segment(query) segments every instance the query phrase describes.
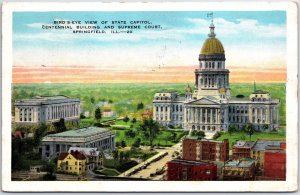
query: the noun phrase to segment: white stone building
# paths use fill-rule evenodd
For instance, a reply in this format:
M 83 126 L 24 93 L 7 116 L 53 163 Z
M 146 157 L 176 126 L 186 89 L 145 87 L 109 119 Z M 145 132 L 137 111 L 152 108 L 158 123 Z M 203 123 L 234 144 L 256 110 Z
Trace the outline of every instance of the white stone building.
M 153 101 L 153 118 L 162 125 L 166 126 L 170 125 L 177 126 L 181 126 L 187 130 L 201 130 L 211 132 L 227 130 L 230 124 L 236 125 L 239 129 L 248 123 L 253 124 L 256 129 L 263 130 L 269 130 L 278 129 L 279 125 L 279 99 L 272 99 L 269 93 L 264 91 L 254 89 L 254 91 L 248 98 L 241 95 L 232 98 L 230 94 L 229 75 L 229 71 L 225 66 L 225 52 L 222 43 L 216 38 L 213 21 L 210 26 L 210 32 L 202 47 L 199 57 L 199 69 L 195 69 L 195 84 L 194 91 L 189 85 L 185 91 L 185 95 L 180 95 L 176 92 L 171 92 L 163 91 L 155 94 Z
M 78 123 L 80 118 L 80 100 L 78 99 L 69 98 L 65 96 L 37 96 L 30 99 L 23 99 L 15 101 L 15 123 L 28 124 L 46 123 L 55 122 L 59 121 L 62 118 L 64 118 L 66 122 L 74 122 Z
M 115 150 L 115 134 L 114 132 L 104 128 L 94 127 L 90 127 L 86 128 L 79 129 L 71 130 L 55 134 L 50 134 L 43 138 L 42 143 L 42 159 L 50 159 L 57 156 L 62 152 L 68 152 L 71 147 L 90 148 L 96 148 L 97 150 L 102 152 L 107 151 L 111 151 Z

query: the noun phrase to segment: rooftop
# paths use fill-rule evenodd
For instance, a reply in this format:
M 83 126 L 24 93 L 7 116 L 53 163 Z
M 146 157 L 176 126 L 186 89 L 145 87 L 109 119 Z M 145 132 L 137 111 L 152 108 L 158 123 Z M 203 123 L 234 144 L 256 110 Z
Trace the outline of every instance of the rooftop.
M 226 162 L 225 166 L 230 167 L 251 167 L 255 162 L 255 160 L 248 158 L 242 158 L 244 159 L 237 160 L 233 160 Z
M 199 161 L 191 161 L 178 159 L 174 159 L 168 162 L 175 163 L 176 163 L 188 165 L 206 165 L 210 164 L 210 163 Z
M 252 93 L 254 94 L 268 94 L 269 92 L 261 90 L 257 90 Z
M 35 96 L 29 99 L 21 99 L 15 100 L 16 104 L 20 103 L 21 104 L 39 104 L 46 104 L 53 101 L 58 101 L 62 102 L 69 101 L 81 101 L 77 98 L 72 98 L 62 95 L 57 95 L 53 96 Z
M 263 151 L 267 148 L 265 147 L 272 146 L 274 147 L 275 146 L 280 148 L 280 143 L 282 142 L 278 141 L 272 141 L 258 140 L 255 144 L 253 148 L 253 150 L 258 151 Z
M 238 147 L 251 148 L 254 146 L 255 142 L 249 141 L 238 141 L 234 146 L 234 147 Z
M 59 133 L 49 135 L 46 137 L 85 137 L 100 134 L 98 133 L 102 133 L 110 131 L 110 130 L 104 128 L 94 127 L 88 127 L 86 128 L 71 130 Z

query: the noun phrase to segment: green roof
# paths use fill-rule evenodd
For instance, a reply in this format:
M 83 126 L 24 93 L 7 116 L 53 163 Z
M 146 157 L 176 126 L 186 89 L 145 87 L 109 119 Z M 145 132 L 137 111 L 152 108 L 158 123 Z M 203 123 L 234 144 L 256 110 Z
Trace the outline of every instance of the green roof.
M 88 127 L 86 128 L 71 130 L 59 133 L 50 135 L 47 136 L 49 137 L 85 137 L 94 135 L 105 132 L 110 131 L 110 130 L 104 128 L 94 127 Z

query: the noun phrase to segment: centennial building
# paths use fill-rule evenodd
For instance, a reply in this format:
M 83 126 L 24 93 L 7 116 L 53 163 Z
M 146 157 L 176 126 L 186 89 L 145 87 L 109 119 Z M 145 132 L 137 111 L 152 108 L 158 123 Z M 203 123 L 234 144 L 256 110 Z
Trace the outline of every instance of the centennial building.
M 60 95 L 58 96 L 37 96 L 30 99 L 23 99 L 15 101 L 15 123 L 22 124 L 28 124 L 49 123 L 56 122 L 63 118 L 67 122 L 78 123 L 80 118 L 80 100 L 76 98 L 69 98 L 65 96 Z
M 234 97 L 230 96 L 229 71 L 225 66 L 225 52 L 222 43 L 216 37 L 213 21 L 210 26 L 210 32 L 202 47 L 199 57 L 199 69 L 195 69 L 195 85 L 193 90 L 189 85 L 185 90 L 185 94 L 181 95 L 176 92 L 161 91 L 154 95 L 153 104 L 153 118 L 162 125 L 166 126 L 171 125 L 181 127 L 187 130 L 201 130 L 211 132 L 227 130 L 230 124 L 234 125 L 239 128 L 243 127 L 245 124 L 250 123 L 258 130 L 271 130 L 278 129 L 279 125 L 279 99 L 272 99 L 269 93 L 264 91 L 254 89 L 254 92 L 248 97 L 241 95 Z

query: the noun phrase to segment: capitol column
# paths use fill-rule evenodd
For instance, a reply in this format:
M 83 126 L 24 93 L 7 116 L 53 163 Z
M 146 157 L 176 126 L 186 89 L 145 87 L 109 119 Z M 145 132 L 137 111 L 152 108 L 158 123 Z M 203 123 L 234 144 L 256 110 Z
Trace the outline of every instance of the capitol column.
M 203 121 L 202 120 L 202 108 L 201 107 L 199 108 L 200 114 L 200 123 L 202 126 Z
M 254 123 L 257 123 L 257 116 L 258 118 L 257 114 L 258 116 L 258 111 L 256 107 L 255 109 L 255 119 Z
M 207 111 L 208 108 L 205 108 L 205 123 L 207 123 L 208 122 L 207 117 L 208 116 Z

